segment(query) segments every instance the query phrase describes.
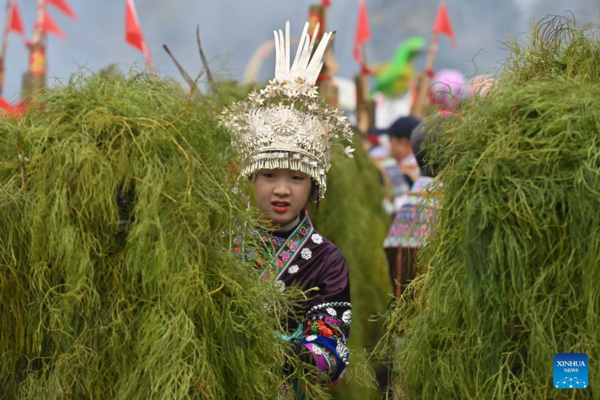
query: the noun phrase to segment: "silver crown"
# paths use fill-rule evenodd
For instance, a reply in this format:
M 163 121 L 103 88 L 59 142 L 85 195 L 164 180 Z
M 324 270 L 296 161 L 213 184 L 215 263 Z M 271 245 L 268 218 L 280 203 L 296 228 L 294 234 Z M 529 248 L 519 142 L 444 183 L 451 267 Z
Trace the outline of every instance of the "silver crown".
M 282 30 L 275 31 L 276 64 L 275 79 L 259 92 L 254 91 L 244 100 L 236 103 L 223 111 L 222 123 L 233 132 L 233 145 L 242 158 L 242 169 L 241 176 L 249 176 L 261 169 L 287 168 L 307 173 L 318 185 L 318 197 L 323 198 L 326 191 L 326 174 L 330 168 L 330 155 L 332 146 L 340 141 L 345 140 L 351 143 L 353 132 L 342 111 L 326 103 L 318 94 L 315 83 L 323 65 L 323 58 L 333 34 L 332 32 L 325 33 L 313 54 L 315 42 L 319 28 L 318 23 L 311 38 L 307 34 L 309 23 L 305 24 L 293 63 L 290 68 L 290 37 L 288 20 L 286 24 L 285 39 Z M 352 146 L 347 146 L 344 151 L 346 158 L 352 158 Z

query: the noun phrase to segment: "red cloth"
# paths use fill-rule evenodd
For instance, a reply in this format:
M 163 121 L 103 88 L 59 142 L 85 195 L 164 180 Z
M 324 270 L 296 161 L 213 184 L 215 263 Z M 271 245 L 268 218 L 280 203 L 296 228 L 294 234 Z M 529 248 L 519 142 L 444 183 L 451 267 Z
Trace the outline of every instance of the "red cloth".
M 66 1 L 67 0 L 45 0 L 47 4 L 50 4 L 56 7 L 61 11 L 68 16 L 73 19 L 77 19 L 77 16 Z
M 8 32 L 12 31 L 21 35 L 25 37 L 25 32 L 23 22 L 16 2 L 13 2 L 11 6 L 10 13 L 10 20 L 8 26 Z
M 63 40 L 66 40 L 66 36 L 60 27 L 53 19 L 49 13 L 44 9 L 42 26 L 44 32 L 47 33 L 53 34 Z
M 9 101 L 4 98 L 0 96 L 0 109 L 3 109 L 12 114 L 15 109 L 15 108 Z
M 448 36 L 452 41 L 454 47 L 456 47 L 456 41 L 453 30 L 452 25 L 449 18 L 446 5 L 443 3 L 439 6 L 438 13 L 434 25 L 434 34 L 442 33 Z
M 14 105 L 0 95 L 0 110 L 4 110 L 9 114 L 14 116 L 18 118 L 24 113 L 28 105 L 27 103 L 23 102 L 19 102 L 18 104 Z M 0 111 L 0 117 L 3 113 Z
M 370 143 L 374 146 L 379 146 L 380 144 L 379 137 L 375 135 L 368 135 L 367 138 Z
M 365 0 L 361 0 L 359 8 L 359 12 L 354 46 L 354 57 L 357 62 L 361 67 L 363 69 L 367 69 L 365 65 L 365 61 L 363 58 L 362 49 L 361 47 L 371 38 L 371 34 Z
M 134 0 L 126 0 L 126 42 L 141 51 L 145 55 L 147 64 L 151 64 L 151 55 L 141 29 L 133 1 Z

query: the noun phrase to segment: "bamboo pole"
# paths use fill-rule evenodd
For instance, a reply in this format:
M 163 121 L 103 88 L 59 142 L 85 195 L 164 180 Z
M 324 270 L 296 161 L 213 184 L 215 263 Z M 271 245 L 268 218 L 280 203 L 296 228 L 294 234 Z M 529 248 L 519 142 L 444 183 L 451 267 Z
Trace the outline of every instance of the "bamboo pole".
M 9 25 L 11 21 L 11 10 L 14 0 L 7 0 L 5 9 L 6 13 L 5 18 L 5 23 L 3 32 L 2 43 L 0 50 L 0 95 L 2 94 L 4 77 L 5 65 L 5 56 L 8 44 L 9 30 L 10 29 Z
M 374 101 L 369 99 L 368 74 L 366 51 L 366 44 L 363 44 L 362 48 L 360 49 L 362 62 L 361 71 L 355 78 L 356 90 L 356 108 L 357 128 L 359 132 L 367 136 L 371 127 L 375 125 L 375 108 Z
M 24 74 L 23 79 L 23 89 L 24 97 L 30 97 L 40 90 L 45 87 L 46 69 L 46 35 L 44 31 L 45 7 L 45 0 L 38 0 L 36 24 L 35 24 L 33 36 L 29 47 L 30 51 L 29 62 L 29 71 Z
M 431 78 L 433 74 L 433 69 L 435 58 L 438 48 L 439 34 L 434 33 L 428 54 L 424 71 L 419 80 L 418 95 L 412 113 L 415 117 L 421 119 L 425 117 L 428 105 L 429 105 L 428 96 L 428 92 Z
M 420 119 L 425 117 L 429 103 L 428 98 L 428 92 L 431 79 L 433 75 L 433 70 L 435 59 L 438 49 L 439 37 L 439 33 L 434 30 L 423 74 L 419 80 L 418 95 L 412 111 L 412 115 Z M 441 5 L 446 4 L 442 0 Z
M 375 124 L 374 101 L 368 99 L 368 75 L 364 72 L 356 76 L 355 80 L 356 88 L 356 107 L 357 129 L 361 134 L 368 135 L 369 129 Z
M 396 298 L 398 299 L 401 297 L 402 293 L 402 280 L 403 258 L 403 251 L 404 249 L 400 247 L 397 252 L 397 262 L 396 281 L 396 285 L 395 290 Z

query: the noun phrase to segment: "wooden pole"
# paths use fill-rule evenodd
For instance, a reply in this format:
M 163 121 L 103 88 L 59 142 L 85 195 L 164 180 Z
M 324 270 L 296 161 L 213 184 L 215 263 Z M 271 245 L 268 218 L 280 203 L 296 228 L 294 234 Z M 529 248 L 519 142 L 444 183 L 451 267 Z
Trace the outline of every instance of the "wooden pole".
M 355 78 L 356 90 L 356 108 L 357 128 L 359 132 L 367 136 L 371 127 L 375 125 L 375 105 L 373 100 L 369 100 L 368 72 L 366 53 L 366 43 L 359 50 L 361 53 L 362 65 L 360 65 L 361 71 Z
M 396 284 L 396 288 L 395 292 L 396 294 L 396 298 L 399 299 L 402 293 L 402 280 L 403 258 L 403 248 L 398 248 L 397 257 L 397 263 Z
M 30 44 L 29 71 L 23 75 L 23 92 L 25 97 L 30 97 L 45 87 L 46 67 L 46 35 L 43 27 L 45 16 L 45 0 L 38 0 L 37 16 L 34 33 Z
M 412 113 L 415 117 L 421 119 L 425 117 L 428 105 L 429 105 L 428 96 L 428 92 L 431 78 L 433 74 L 433 67 L 438 48 L 439 34 L 434 33 L 428 54 L 424 71 L 419 80 L 418 95 Z
M 418 94 L 411 114 L 420 119 L 424 118 L 426 115 L 427 109 L 429 105 L 428 96 L 430 81 L 433 75 L 433 70 L 435 58 L 438 50 L 439 32 L 434 31 L 424 71 L 419 81 Z M 441 0 L 440 6 L 445 4 L 445 0 Z
M 14 0 L 7 0 L 5 10 L 6 12 L 4 29 L 3 31 L 2 44 L 0 50 L 0 95 L 2 94 L 5 66 L 5 56 L 7 48 L 8 42 L 9 33 L 11 18 L 11 10 Z
M 356 76 L 355 80 L 356 88 L 356 108 L 357 128 L 359 132 L 367 136 L 371 127 L 375 125 L 375 102 L 369 99 L 368 78 L 368 74 L 364 73 L 364 72 Z

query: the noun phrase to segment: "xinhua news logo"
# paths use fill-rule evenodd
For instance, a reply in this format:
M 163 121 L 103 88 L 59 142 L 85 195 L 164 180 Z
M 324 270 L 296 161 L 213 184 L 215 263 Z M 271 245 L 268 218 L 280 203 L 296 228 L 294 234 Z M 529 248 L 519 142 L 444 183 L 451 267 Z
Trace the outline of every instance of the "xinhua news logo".
M 580 389 L 585 388 L 589 385 L 588 372 L 588 356 L 583 353 L 559 353 L 554 356 L 553 363 L 553 379 L 555 387 L 561 389 Z

